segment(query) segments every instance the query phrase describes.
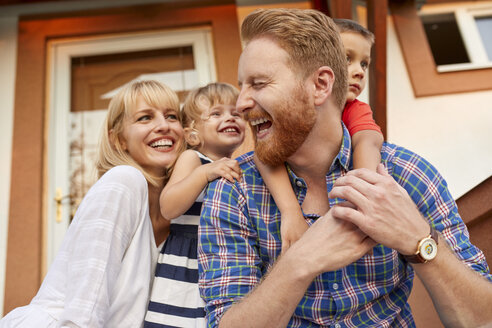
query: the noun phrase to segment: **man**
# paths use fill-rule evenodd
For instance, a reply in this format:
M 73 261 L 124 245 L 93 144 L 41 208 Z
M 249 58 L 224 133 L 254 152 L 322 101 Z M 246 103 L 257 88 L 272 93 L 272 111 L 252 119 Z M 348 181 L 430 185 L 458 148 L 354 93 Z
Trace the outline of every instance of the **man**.
M 491 323 L 492 277 L 482 252 L 470 243 L 466 228 L 442 178 L 429 163 L 406 149 L 385 143 L 381 152 L 382 163 L 376 172 L 362 169 L 351 171 L 350 138 L 341 121 L 346 89 L 346 63 L 339 36 L 331 19 L 313 10 L 259 10 L 249 15 L 242 24 L 242 36 L 246 45 L 239 61 L 238 74 L 241 91 L 237 105 L 252 126 L 258 159 L 273 166 L 286 162 L 294 189 L 310 227 L 302 237 L 281 256 L 280 214 L 255 166 L 252 154 L 243 155 L 239 162 L 243 172 L 242 180 L 232 185 L 223 179 L 210 184 L 202 212 L 199 252 L 201 295 L 206 300 L 209 327 L 308 327 L 319 326 L 348 327 L 415 326 L 407 300 L 411 290 L 415 270 L 424 283 L 444 324 L 448 326 L 479 326 Z

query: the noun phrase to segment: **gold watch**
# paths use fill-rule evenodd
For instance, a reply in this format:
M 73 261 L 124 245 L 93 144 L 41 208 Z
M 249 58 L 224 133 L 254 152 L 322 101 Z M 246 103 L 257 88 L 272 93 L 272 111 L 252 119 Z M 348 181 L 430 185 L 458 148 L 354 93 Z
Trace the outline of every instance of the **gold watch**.
M 404 258 L 410 263 L 424 263 L 428 262 L 432 260 L 436 257 L 438 248 L 438 235 L 436 230 L 431 226 L 430 233 L 428 236 L 419 241 L 416 252 L 411 255 L 404 255 Z

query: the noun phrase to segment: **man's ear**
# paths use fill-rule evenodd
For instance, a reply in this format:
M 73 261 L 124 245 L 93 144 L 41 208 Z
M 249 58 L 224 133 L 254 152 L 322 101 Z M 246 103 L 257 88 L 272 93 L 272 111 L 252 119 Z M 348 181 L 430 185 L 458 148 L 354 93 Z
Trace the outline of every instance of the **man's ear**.
M 118 138 L 114 132 L 112 128 L 109 132 L 109 139 L 112 146 L 117 149 L 119 144 L 121 148 L 122 149 L 126 151 L 127 149 L 127 145 L 125 140 L 123 139 L 125 138 Z
M 201 142 L 199 136 L 198 137 L 198 133 L 195 129 L 188 127 L 186 128 L 184 128 L 184 132 L 185 140 L 188 145 L 192 147 L 196 147 L 200 145 Z
M 335 76 L 333 71 L 330 67 L 326 66 L 322 66 L 315 72 L 313 77 L 314 81 L 314 86 L 315 90 L 314 95 L 314 102 L 315 106 L 319 106 L 323 104 L 332 93 L 332 90 L 335 79 Z

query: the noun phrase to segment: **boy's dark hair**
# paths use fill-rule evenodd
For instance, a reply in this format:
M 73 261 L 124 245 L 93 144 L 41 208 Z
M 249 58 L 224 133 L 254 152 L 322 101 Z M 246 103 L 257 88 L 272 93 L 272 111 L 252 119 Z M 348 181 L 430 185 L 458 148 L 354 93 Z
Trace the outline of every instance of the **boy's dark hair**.
M 373 45 L 375 41 L 375 37 L 373 33 L 355 21 L 348 19 L 344 19 L 338 18 L 333 20 L 337 26 L 339 30 L 340 33 L 347 32 L 353 32 L 359 34 L 367 40 Z

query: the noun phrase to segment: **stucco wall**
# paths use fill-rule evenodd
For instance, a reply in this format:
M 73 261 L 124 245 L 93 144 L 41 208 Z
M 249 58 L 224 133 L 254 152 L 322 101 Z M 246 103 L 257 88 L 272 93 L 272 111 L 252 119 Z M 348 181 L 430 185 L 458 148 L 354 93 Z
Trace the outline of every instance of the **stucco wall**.
M 388 88 L 387 122 L 388 140 L 418 153 L 431 162 L 441 173 L 447 181 L 451 192 L 454 198 L 458 198 L 471 189 L 492 175 L 492 91 L 488 91 L 429 97 L 415 98 L 392 22 L 390 17 L 388 24 L 387 84 Z

